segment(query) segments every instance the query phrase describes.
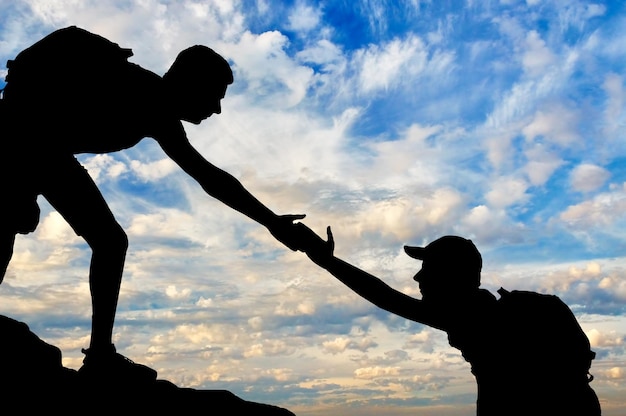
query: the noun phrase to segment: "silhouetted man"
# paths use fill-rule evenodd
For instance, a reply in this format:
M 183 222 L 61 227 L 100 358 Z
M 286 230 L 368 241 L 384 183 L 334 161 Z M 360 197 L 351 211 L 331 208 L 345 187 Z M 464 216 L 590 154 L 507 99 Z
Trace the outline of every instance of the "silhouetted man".
M 92 249 L 89 279 L 93 308 L 91 340 L 81 371 L 84 375 L 116 371 L 134 371 L 150 377 L 156 376 L 151 369 L 131 362 L 116 352 L 112 342 L 112 332 L 128 241 L 125 233 L 114 217 L 91 177 L 75 158 L 75 154 L 115 152 L 132 147 L 145 137 L 154 138 L 167 155 L 200 184 L 206 193 L 268 228 L 271 233 L 293 250 L 288 231 L 302 215 L 277 215 L 251 195 L 234 177 L 210 163 L 189 144 L 181 120 L 196 124 L 221 111 L 220 102 L 234 77 L 226 60 L 206 46 L 193 46 L 181 52 L 165 75 L 161 77 L 127 61 L 132 51 L 74 26 L 54 32 L 20 53 L 14 60 L 8 62 L 7 82 L 0 105 L 2 140 L 0 144 L 0 173 L 2 198 L 0 216 L 0 282 L 11 259 L 16 232 L 25 234 L 34 230 L 39 220 L 38 195 L 42 195 L 67 221 L 77 234 L 83 237 Z
M 423 247 L 405 246 L 405 252 L 411 257 L 422 260 L 422 268 L 413 278 L 418 282 L 422 299 L 415 299 L 392 288 L 379 279 L 333 256 L 334 242 L 330 226 L 327 230 L 328 241 L 324 241 L 303 224 L 298 224 L 300 246 L 315 263 L 324 268 L 358 294 L 379 307 L 400 316 L 447 332 L 450 345 L 460 350 L 463 356 L 470 364 L 478 385 L 477 412 L 478 416 L 549 416 L 561 415 L 600 416 L 600 406 L 596 395 L 589 385 L 591 378 L 588 373 L 594 355 L 587 338 L 569 308 L 555 296 L 528 292 L 499 290 L 500 300 L 485 289 L 479 288 L 482 260 L 480 253 L 471 241 L 457 236 L 444 236 Z

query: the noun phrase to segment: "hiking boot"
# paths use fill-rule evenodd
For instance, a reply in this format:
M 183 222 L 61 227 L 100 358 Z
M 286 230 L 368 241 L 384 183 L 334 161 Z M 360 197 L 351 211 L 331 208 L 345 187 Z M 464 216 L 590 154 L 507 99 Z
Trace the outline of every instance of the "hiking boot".
M 113 380 L 137 383 L 136 382 L 150 383 L 155 381 L 158 373 L 153 369 L 144 365 L 136 363 L 124 356 L 116 352 L 115 346 L 111 345 L 110 348 L 102 349 L 89 348 L 80 350 L 85 354 L 82 367 L 78 371 L 79 376 L 91 379 L 98 379 L 107 378 Z

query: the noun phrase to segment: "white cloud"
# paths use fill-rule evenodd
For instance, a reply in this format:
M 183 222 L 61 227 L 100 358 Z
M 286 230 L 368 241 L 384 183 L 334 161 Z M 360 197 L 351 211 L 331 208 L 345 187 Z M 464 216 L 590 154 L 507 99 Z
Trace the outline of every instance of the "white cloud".
M 319 8 L 315 8 L 307 4 L 302 0 L 296 2 L 296 6 L 291 11 L 288 18 L 288 26 L 291 30 L 307 32 L 313 30 L 319 25 L 322 13 Z
M 551 141 L 564 145 L 568 144 L 577 137 L 575 133 L 575 124 L 573 118 L 577 115 L 564 106 L 561 102 L 562 96 L 567 94 L 568 86 L 580 60 L 580 53 L 578 48 L 564 51 L 553 64 L 545 66 L 543 71 L 533 77 L 527 77 L 516 81 L 505 90 L 501 91 L 493 111 L 487 117 L 486 126 L 500 131 L 509 129 L 526 120 L 531 114 L 536 113 L 534 124 L 526 128 L 524 132 L 531 139 L 545 131 L 560 134 L 550 138 Z M 536 110 L 547 104 L 547 109 L 543 111 Z M 555 124 L 556 128 L 550 128 L 551 121 Z M 508 57 L 513 61 L 516 57 Z M 539 65 L 543 60 L 534 64 Z M 555 117 L 548 121 L 549 117 Z
M 625 341 L 624 334 L 619 335 L 614 332 L 608 333 L 604 333 L 594 328 L 586 333 L 587 337 L 588 337 L 592 347 L 596 348 L 601 347 L 612 347 L 624 345 Z
M 235 71 L 243 76 L 248 84 L 247 92 L 272 105 L 283 109 L 295 106 L 303 100 L 312 80 L 313 72 L 311 68 L 297 64 L 286 54 L 285 49 L 289 39 L 278 31 L 270 31 L 257 35 L 247 32 L 243 33 L 238 42 L 229 48 L 229 55 L 235 63 Z
M 570 226 L 574 226 L 582 230 L 597 228 L 603 229 L 617 221 L 626 211 L 626 184 L 616 187 L 609 192 L 599 194 L 588 200 L 569 207 L 559 215 L 559 219 L 563 221 Z
M 468 214 L 465 220 L 469 225 L 476 228 L 480 228 L 484 225 L 488 224 L 493 219 L 493 215 L 488 207 L 484 205 L 480 205 L 472 208 Z
M 532 121 L 524 127 L 522 131 L 528 141 L 537 140 L 541 136 L 547 142 L 555 144 L 564 147 L 573 145 L 580 141 L 580 137 L 576 129 L 576 125 L 578 121 L 578 116 L 575 112 L 560 105 L 547 107 L 544 111 L 537 111 L 534 116 Z
M 382 46 L 372 45 L 368 48 L 357 53 L 356 60 L 361 64 L 360 81 L 360 89 L 366 93 L 381 90 L 386 90 L 398 84 L 405 74 L 416 75 L 423 71 L 428 63 L 428 53 L 422 40 L 416 36 L 411 36 L 404 40 L 396 39 Z
M 174 299 L 179 299 L 177 300 L 184 299 L 189 298 L 189 297 L 191 293 L 191 289 L 189 288 L 185 288 L 181 290 L 178 290 L 175 285 L 168 285 L 165 292 L 168 297 Z
M 525 154 L 528 160 L 525 169 L 526 174 L 532 186 L 541 186 L 547 182 L 555 171 L 557 169 L 565 163 L 558 155 L 558 153 L 549 151 L 545 146 L 539 143 L 534 143 L 530 148 L 526 150 Z
M 343 352 L 347 349 L 350 344 L 351 340 L 345 337 L 339 337 L 331 341 L 327 341 L 323 342 L 322 346 L 325 351 L 332 354 L 335 354 Z
M 67 244 L 77 243 L 81 240 L 61 215 L 57 211 L 52 211 L 42 219 L 36 233 L 37 238 L 42 241 L 53 242 L 63 242 Z
M 424 352 L 431 353 L 435 350 L 434 349 L 435 343 L 433 339 L 432 332 L 428 330 L 422 330 L 421 332 L 411 335 L 406 341 L 402 347 L 406 349 L 411 349 L 416 348 Z
M 515 177 L 501 177 L 494 180 L 491 185 L 491 190 L 486 194 L 485 198 L 489 204 L 496 208 L 505 208 L 514 205 L 523 203 L 527 201 L 529 197 L 527 193 L 529 185 L 525 180 Z
M 597 284 L 597 287 L 602 290 L 613 295 L 617 299 L 622 301 L 626 301 L 626 283 L 622 276 L 621 271 L 607 275 L 601 278 Z
M 256 0 L 256 5 L 258 12 L 262 15 L 266 14 L 270 9 L 270 6 L 267 0 Z
M 248 320 L 248 323 L 252 329 L 256 331 L 260 331 L 262 329 L 263 325 L 263 318 L 260 316 L 256 316 L 251 318 Z
M 354 376 L 358 379 L 367 379 L 369 380 L 384 377 L 396 377 L 400 375 L 401 367 L 367 367 L 365 368 L 360 368 L 354 371 Z
M 241 331 L 230 325 L 216 324 L 182 324 L 165 334 L 159 334 L 153 340 L 154 344 L 159 345 L 164 345 L 181 346 L 190 343 L 197 346 L 208 346 L 213 343 L 222 344 L 234 343 L 237 337 L 241 335 Z
M 573 189 L 580 192 L 588 192 L 593 191 L 603 186 L 610 177 L 610 172 L 603 168 L 592 164 L 581 164 L 576 166 L 571 173 L 571 181 Z
M 590 19 L 604 15 L 606 12 L 606 5 L 581 1 L 574 1 L 566 7 L 562 7 L 558 9 L 559 14 L 558 19 L 561 30 L 565 30 L 573 28 L 577 30 L 582 30 Z
M 167 158 L 147 163 L 143 163 L 137 160 L 132 160 L 130 164 L 130 168 L 136 176 L 137 175 L 142 181 L 153 181 L 161 179 L 167 176 L 178 169 L 179 169 L 175 162 L 168 158 Z
M 186 228 L 195 222 L 193 217 L 189 214 L 176 209 L 161 209 L 153 213 L 147 214 L 137 214 L 133 216 L 130 225 L 127 229 L 128 234 L 134 236 L 164 237 L 175 238 L 180 237 L 181 229 Z
M 210 4 L 215 5 L 220 15 L 225 17 L 229 17 L 233 15 L 237 10 L 240 6 L 240 0 L 213 0 Z
M 547 277 L 543 283 L 541 289 L 550 293 L 566 293 L 569 291 L 574 292 L 579 291 L 581 296 L 585 297 L 589 287 L 597 286 L 605 274 L 602 269 L 602 265 L 598 262 L 590 262 L 586 264 L 582 263 L 566 267 L 565 265 L 560 269 L 547 272 Z
M 435 147 L 426 141 L 442 130 L 442 126 L 435 125 L 431 126 L 423 126 L 419 124 L 413 124 L 404 132 L 404 136 L 400 140 L 375 142 L 368 146 L 375 151 L 375 166 L 369 165 L 365 167 L 371 176 L 384 178 L 386 176 L 392 181 L 402 180 L 401 177 L 420 182 L 432 184 L 438 180 L 439 174 L 443 169 L 434 161 L 448 153 L 453 153 L 450 148 Z
M 535 86 L 529 83 L 520 83 L 512 86 L 508 91 L 504 92 L 504 96 L 493 110 L 488 116 L 486 125 L 491 129 L 498 131 L 503 131 L 511 124 L 518 122 L 520 118 L 524 117 L 532 107 L 536 98 L 536 93 Z
M 506 15 L 501 16 L 495 16 L 493 19 L 494 23 L 498 25 L 498 29 L 501 33 L 501 34 L 517 43 L 519 42 L 523 42 L 528 32 L 526 32 L 522 24 L 516 16 Z
M 358 350 L 364 352 L 373 347 L 377 347 L 377 343 L 372 340 L 368 338 L 360 338 L 338 337 L 332 340 L 322 342 L 321 348 L 325 353 L 332 354 L 339 354 L 344 352 L 349 349 Z
M 605 376 L 609 379 L 614 380 L 622 380 L 626 378 L 626 371 L 621 367 L 613 367 L 611 368 L 605 372 Z
M 254 357 L 268 357 L 278 355 L 288 355 L 295 352 L 295 348 L 282 340 L 265 340 L 261 343 L 253 344 L 244 351 L 243 356 L 247 358 Z M 281 371 L 279 377 L 286 379 L 285 376 L 284 371 Z
M 522 58 L 522 63 L 526 71 L 531 75 L 539 75 L 547 68 L 555 63 L 556 59 L 553 53 L 549 49 L 536 31 L 532 31 L 527 34 L 525 41 L 526 49 Z
M 484 205 L 478 205 L 473 207 L 464 215 L 460 221 L 459 234 L 466 236 L 471 236 L 475 239 L 481 241 L 518 241 L 525 228 L 523 224 L 513 222 L 508 216 L 505 209 L 497 209 Z
M 335 115 L 327 118 L 302 111 L 286 112 L 280 109 L 256 105 L 249 102 L 247 96 L 234 96 L 227 98 L 224 108 L 224 113 L 197 129 L 188 131 L 192 141 L 195 136 L 204 140 L 194 140 L 194 146 L 212 162 L 233 174 L 264 202 L 271 198 L 276 200 L 276 207 L 283 206 L 281 198 L 296 199 L 302 192 L 297 185 L 298 180 L 308 181 L 343 175 L 343 170 L 351 171 L 356 163 L 341 150 L 347 139 L 346 134 L 360 114 L 358 109 L 350 108 Z M 263 192 L 272 192 L 266 198 Z
M 401 197 L 372 202 L 363 201 L 361 204 L 362 208 L 352 220 L 354 229 L 358 234 L 369 233 L 389 238 L 393 241 L 400 242 L 410 240 L 413 236 L 421 234 L 430 228 L 437 228 L 453 221 L 463 207 L 464 199 L 459 192 L 452 189 L 444 188 L 435 190 L 427 196 L 416 195 L 405 198 Z
M 498 134 L 488 136 L 484 142 L 487 152 L 487 157 L 489 161 L 494 167 L 495 169 L 499 170 L 504 167 L 504 165 L 512 160 L 514 149 L 512 146 L 513 134 L 508 132 L 503 132 L 498 129 Z
M 67 21 L 71 14 L 71 10 L 76 6 L 80 6 L 80 2 L 75 0 L 55 0 L 51 1 L 39 0 L 30 0 L 28 3 L 33 13 L 45 23 L 49 25 L 53 25 Z
M 325 71 L 332 71 L 340 73 L 345 63 L 345 58 L 339 46 L 326 39 L 321 39 L 313 45 L 298 52 L 296 56 L 299 60 L 323 65 Z
M 623 78 L 617 74 L 613 73 L 609 73 L 605 77 L 603 88 L 607 96 L 606 106 L 604 112 L 604 120 L 605 126 L 603 130 L 605 135 L 609 138 L 615 138 L 615 134 L 624 126 L 624 104 L 626 99 L 624 89 Z
M 201 298 L 196 302 L 196 306 L 200 307 L 201 308 L 206 308 L 210 307 L 214 305 L 213 299 L 207 299 L 203 297 L 199 297 Z
M 279 316 L 289 316 L 312 315 L 315 313 L 316 309 L 315 304 L 311 301 L 306 300 L 304 301 L 288 301 L 282 302 L 276 306 L 275 310 L 275 314 Z
M 85 158 L 83 164 L 96 183 L 104 176 L 109 179 L 115 179 L 119 177 L 128 170 L 127 166 L 124 163 L 117 160 L 110 155 L 106 154 L 100 154 Z

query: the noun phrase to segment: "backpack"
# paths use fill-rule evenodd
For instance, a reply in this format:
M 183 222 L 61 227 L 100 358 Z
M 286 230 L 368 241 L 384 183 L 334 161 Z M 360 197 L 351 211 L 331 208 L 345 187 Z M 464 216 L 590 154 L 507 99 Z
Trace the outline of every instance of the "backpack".
M 508 334 L 516 345 L 515 349 L 522 355 L 526 352 L 537 352 L 534 357 L 525 357 L 532 361 L 525 364 L 562 374 L 577 380 L 585 380 L 588 384 L 593 378 L 589 373 L 592 361 L 595 357 L 595 352 L 591 350 L 590 342 L 568 306 L 556 296 L 527 291 L 508 291 L 502 288 L 497 291 L 501 297 L 498 301 L 501 322 L 509 328 Z
M 601 412 L 597 396 L 589 384 L 592 379 L 588 373 L 595 354 L 591 349 L 589 341 L 570 309 L 557 296 L 525 291 L 507 291 L 501 288 L 497 291 L 501 296 L 490 310 L 487 326 L 478 326 L 476 334 L 471 330 L 465 334 L 466 341 L 474 340 L 471 356 L 464 355 L 470 361 L 478 386 L 477 413 L 481 416 L 537 416 L 570 415 L 599 416 Z
M 122 48 L 117 44 L 97 35 L 75 26 L 71 26 L 53 32 L 18 54 L 15 59 L 7 62 L 8 73 L 5 79 L 4 99 L 14 101 L 25 101 L 32 105 L 34 97 L 38 103 L 43 100 L 46 104 L 69 96 L 77 100 L 93 98 L 89 96 L 97 92 L 96 99 L 102 96 L 103 92 L 113 85 L 117 76 L 129 65 L 127 59 L 133 55 L 132 49 Z

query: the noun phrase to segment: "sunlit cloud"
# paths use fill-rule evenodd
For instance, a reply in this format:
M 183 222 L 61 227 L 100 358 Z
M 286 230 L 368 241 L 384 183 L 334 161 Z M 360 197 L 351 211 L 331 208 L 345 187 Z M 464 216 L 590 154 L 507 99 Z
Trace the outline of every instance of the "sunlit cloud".
M 587 229 L 593 227 L 605 227 L 612 224 L 621 218 L 623 212 L 626 207 L 626 189 L 624 185 L 614 185 L 609 192 L 598 193 L 591 199 L 569 207 L 560 215 L 560 219 L 570 225 L 576 224 L 583 229 Z M 603 170 L 602 175 L 606 175 Z

